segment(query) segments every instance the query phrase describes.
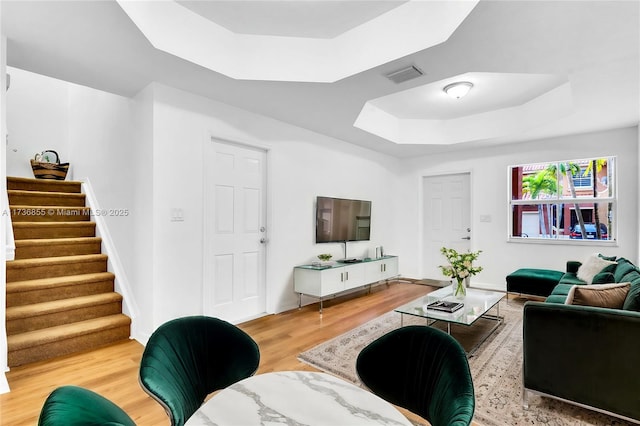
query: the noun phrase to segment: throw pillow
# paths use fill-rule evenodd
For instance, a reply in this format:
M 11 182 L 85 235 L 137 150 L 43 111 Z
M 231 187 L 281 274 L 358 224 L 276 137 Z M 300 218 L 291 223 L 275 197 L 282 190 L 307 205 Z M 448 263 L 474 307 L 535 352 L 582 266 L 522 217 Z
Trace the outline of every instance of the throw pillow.
M 635 265 L 627 260 L 628 259 L 620 258 L 617 260 L 618 264 L 614 273 L 615 281 L 618 282 L 633 282 L 637 277 L 637 269 Z
M 568 293 L 565 304 L 582 305 L 618 309 L 622 308 L 631 286 L 631 283 L 612 283 L 614 284 L 580 285 L 574 285 Z
M 602 254 L 598 254 L 598 256 L 606 260 L 610 261 L 614 261 L 616 260 L 616 256 L 606 256 Z
M 628 310 L 636 311 L 640 312 L 640 282 L 634 282 L 631 287 L 628 294 L 624 304 L 623 305 L 623 309 Z
M 592 284 L 600 284 L 615 283 L 615 279 L 614 275 L 610 272 L 600 272 L 594 276 L 592 280 Z
M 577 273 L 577 277 L 588 284 L 592 284 L 594 276 L 605 269 L 605 268 L 616 264 L 616 262 L 606 260 L 602 258 L 597 254 L 593 254 L 586 259 L 578 269 Z

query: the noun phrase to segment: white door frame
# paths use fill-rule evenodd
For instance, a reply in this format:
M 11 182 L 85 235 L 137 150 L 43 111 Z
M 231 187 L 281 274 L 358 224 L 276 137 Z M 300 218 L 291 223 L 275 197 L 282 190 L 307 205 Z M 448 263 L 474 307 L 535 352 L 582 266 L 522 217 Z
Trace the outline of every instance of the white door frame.
M 475 225 L 473 220 L 474 216 L 473 209 L 474 211 L 473 198 L 473 171 L 468 169 L 457 171 L 452 171 L 437 173 L 425 173 L 420 175 L 419 180 L 419 189 L 420 187 L 418 204 L 419 212 L 419 220 L 418 229 L 419 233 L 418 250 L 418 270 L 421 278 L 431 278 L 435 279 L 439 277 L 425 277 L 425 268 L 423 260 L 425 251 L 424 242 L 424 220 L 425 216 L 424 207 L 424 184 L 425 178 L 429 178 L 452 175 L 467 174 L 469 175 L 469 205 L 471 236 L 471 250 L 473 250 L 474 245 L 474 241 L 473 237 Z M 440 279 L 445 279 L 444 277 L 440 277 Z
M 262 151 L 265 156 L 265 162 L 263 199 L 266 231 L 265 236 L 268 242 L 269 231 L 271 227 L 271 221 L 269 196 L 270 192 L 270 184 L 271 180 L 269 163 L 270 155 L 270 148 L 266 146 L 255 143 L 241 142 L 216 136 L 213 132 L 208 132 L 204 139 L 202 150 L 204 154 L 206 144 L 220 143 L 251 150 Z M 207 224 L 206 216 L 208 212 L 205 200 L 208 186 L 206 169 L 208 159 L 203 156 L 203 182 L 202 193 L 203 201 L 202 205 L 203 213 L 203 238 L 202 245 L 203 261 L 202 282 L 201 286 L 202 290 L 202 311 L 206 312 L 207 309 L 205 305 L 211 298 L 211 289 L 206 286 L 207 279 L 210 274 L 209 266 L 207 264 L 207 256 L 206 252 L 207 244 L 206 235 L 208 235 L 209 228 Z M 268 243 L 265 244 L 264 267 L 263 273 L 265 297 L 265 313 L 274 313 L 273 307 L 272 294 L 267 277 L 267 272 L 269 268 Z M 247 321 L 253 318 L 246 318 Z

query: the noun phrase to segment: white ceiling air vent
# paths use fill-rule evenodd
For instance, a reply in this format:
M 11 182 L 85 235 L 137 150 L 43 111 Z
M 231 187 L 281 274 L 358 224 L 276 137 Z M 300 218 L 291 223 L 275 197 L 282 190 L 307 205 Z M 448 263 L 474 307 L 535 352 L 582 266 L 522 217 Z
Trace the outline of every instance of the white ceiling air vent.
M 422 71 L 414 65 L 386 74 L 386 77 L 392 81 L 397 84 L 416 78 L 424 74 Z

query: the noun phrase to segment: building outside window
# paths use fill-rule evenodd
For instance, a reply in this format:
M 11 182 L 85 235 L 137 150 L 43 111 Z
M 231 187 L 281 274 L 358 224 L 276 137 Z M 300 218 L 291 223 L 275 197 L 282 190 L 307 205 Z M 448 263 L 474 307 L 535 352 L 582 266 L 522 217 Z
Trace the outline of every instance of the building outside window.
M 509 184 L 510 231 L 509 240 L 514 241 L 528 239 L 601 243 L 615 240 L 615 226 L 616 192 L 614 187 L 615 179 L 615 157 L 596 158 L 509 166 L 510 186 Z

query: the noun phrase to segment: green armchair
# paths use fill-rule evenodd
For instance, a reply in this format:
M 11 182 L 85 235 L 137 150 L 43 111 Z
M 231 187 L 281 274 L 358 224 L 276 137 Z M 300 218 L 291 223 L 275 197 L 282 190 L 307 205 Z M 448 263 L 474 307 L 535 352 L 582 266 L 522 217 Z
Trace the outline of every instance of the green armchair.
M 78 426 L 99 425 L 122 426 L 135 426 L 134 422 L 122 409 L 112 402 L 98 394 L 87 389 L 75 386 L 63 386 L 56 389 L 47 397 L 40 414 L 38 422 L 38 426 Z
M 139 380 L 142 388 L 164 407 L 173 426 L 182 426 L 201 405 L 209 394 L 254 374 L 258 368 L 260 356 L 258 345 L 250 336 L 237 327 L 220 319 L 203 316 L 193 316 L 172 320 L 160 326 L 150 337 L 142 356 L 139 374 Z
M 447 334 L 437 329 L 423 326 L 407 326 L 392 331 L 377 339 L 362 350 L 357 359 L 356 366 L 357 373 L 362 381 L 371 391 L 387 401 L 407 409 L 429 421 L 434 426 L 465 426 L 471 423 L 475 407 L 475 396 L 466 353 L 457 341 Z

